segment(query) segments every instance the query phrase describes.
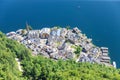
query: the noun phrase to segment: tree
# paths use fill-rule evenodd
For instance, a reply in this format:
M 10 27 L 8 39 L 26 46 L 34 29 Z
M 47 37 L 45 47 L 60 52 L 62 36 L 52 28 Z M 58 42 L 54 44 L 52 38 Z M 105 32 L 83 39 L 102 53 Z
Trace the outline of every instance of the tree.
M 74 53 L 77 55 L 77 58 L 80 54 L 81 50 L 82 50 L 80 46 L 76 46 L 75 49 Z

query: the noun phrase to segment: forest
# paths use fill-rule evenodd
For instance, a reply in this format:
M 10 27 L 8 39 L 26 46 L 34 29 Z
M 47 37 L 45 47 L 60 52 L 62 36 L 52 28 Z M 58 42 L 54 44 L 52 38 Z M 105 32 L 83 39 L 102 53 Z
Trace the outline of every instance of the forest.
M 40 55 L 35 56 L 31 54 L 33 53 L 23 45 L 13 40 L 9 39 L 1 32 L 0 33 L 0 80 L 120 80 L 120 70 L 112 67 L 107 67 L 107 66 L 94 63 L 95 64 L 87 63 L 77 63 L 73 60 L 65 60 L 67 61 L 61 60 L 62 59 L 56 61 L 52 59 L 46 58 Z M 23 72 L 19 71 L 17 63 L 18 62 L 14 59 L 19 57 L 21 65 L 23 70 Z M 79 51 L 78 49 L 77 51 Z

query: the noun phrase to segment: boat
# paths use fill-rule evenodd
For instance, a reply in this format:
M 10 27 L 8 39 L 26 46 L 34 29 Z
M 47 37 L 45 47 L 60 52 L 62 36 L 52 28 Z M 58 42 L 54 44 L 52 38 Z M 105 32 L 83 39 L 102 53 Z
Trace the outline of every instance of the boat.
M 113 61 L 113 67 L 116 68 L 116 63 L 117 62 Z

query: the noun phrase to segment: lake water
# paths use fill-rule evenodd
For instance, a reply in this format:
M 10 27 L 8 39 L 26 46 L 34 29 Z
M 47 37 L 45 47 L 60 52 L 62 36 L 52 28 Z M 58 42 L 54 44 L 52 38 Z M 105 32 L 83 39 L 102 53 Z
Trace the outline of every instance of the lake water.
M 1 31 L 6 33 L 7 32 L 16 30 L 20 28 L 25 28 L 25 25 L 26 21 L 35 29 L 39 29 L 43 27 L 61 26 L 64 27 L 70 25 L 68 26 L 74 27 L 76 26 L 80 28 L 78 29 L 81 29 L 83 33 L 85 33 L 88 37 L 93 39 L 93 43 L 98 46 L 104 46 L 109 47 L 110 56 L 112 60 L 117 62 L 117 66 L 120 67 L 120 23 L 120 1 L 108 1 L 110 0 L 104 1 L 96 1 L 98 0 L 91 1 L 83 0 L 85 1 L 77 0 L 33 0 L 0 0 L 0 29 Z

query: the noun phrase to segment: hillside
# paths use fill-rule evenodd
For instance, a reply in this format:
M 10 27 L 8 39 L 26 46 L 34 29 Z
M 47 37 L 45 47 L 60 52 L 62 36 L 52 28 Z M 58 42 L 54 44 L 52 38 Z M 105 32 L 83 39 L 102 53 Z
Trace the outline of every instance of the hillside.
M 107 67 L 104 65 L 95 64 L 91 64 L 86 62 L 82 63 L 81 62 L 77 63 L 73 60 L 66 60 L 66 61 L 59 59 L 61 60 L 56 61 L 52 59 L 46 58 L 40 55 L 34 56 L 31 55 L 31 51 L 25 48 L 26 47 L 17 42 L 13 40 L 6 38 L 6 37 L 1 31 L 0 33 L 0 80 L 120 80 L 120 70 L 112 67 Z M 16 61 L 15 58 L 19 58 L 23 71 L 24 72 L 19 71 L 19 69 Z

